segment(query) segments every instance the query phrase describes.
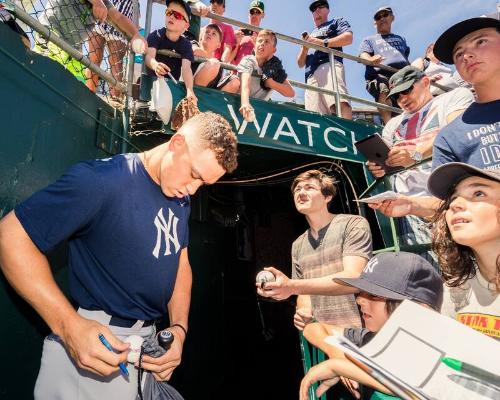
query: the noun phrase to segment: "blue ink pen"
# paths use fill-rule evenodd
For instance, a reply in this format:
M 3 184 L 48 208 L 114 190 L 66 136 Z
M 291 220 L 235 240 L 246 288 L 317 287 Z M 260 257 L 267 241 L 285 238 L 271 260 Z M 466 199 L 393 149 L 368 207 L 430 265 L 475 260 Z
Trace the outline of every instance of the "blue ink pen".
M 101 342 L 109 351 L 114 352 L 113 348 L 112 347 L 110 344 L 106 339 L 103 334 L 99 334 L 99 339 Z M 123 375 L 128 377 L 129 375 L 129 373 L 124 363 L 121 363 L 118 365 Z

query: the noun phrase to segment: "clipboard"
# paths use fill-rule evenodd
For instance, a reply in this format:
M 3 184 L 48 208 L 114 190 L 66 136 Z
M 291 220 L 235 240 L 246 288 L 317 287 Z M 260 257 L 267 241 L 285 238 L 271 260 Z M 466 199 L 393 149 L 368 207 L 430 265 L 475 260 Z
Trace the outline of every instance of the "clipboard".
M 400 398 L 404 400 L 418 400 L 418 398 L 404 391 L 404 389 L 400 388 L 383 376 L 352 356 L 344 352 L 345 357 L 355 365 L 376 380 Z

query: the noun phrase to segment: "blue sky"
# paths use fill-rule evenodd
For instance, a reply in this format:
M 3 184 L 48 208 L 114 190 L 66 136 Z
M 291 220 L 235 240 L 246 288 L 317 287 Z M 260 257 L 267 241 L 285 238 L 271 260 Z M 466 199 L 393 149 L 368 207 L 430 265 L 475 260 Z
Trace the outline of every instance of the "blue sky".
M 388 5 L 392 7 L 396 18 L 394 22 L 392 31 L 405 37 L 411 49 L 410 61 L 422 55 L 427 45 L 432 42 L 449 26 L 464 19 L 496 11 L 497 0 L 399 0 L 395 1 L 373 0 L 330 0 L 330 18 L 342 16 L 350 23 L 354 34 L 353 44 L 344 48 L 344 52 L 357 55 L 359 45 L 363 38 L 374 33 L 373 20 L 374 11 L 381 6 Z M 292 36 L 298 37 L 302 31 L 312 31 L 314 24 L 308 6 L 310 2 L 306 0 L 264 0 L 266 13 L 262 26 Z M 304 70 L 297 67 L 295 60 L 299 50 L 298 46 L 279 40 L 278 45 L 277 56 L 281 58 L 290 78 L 299 81 L 304 81 Z M 364 87 L 364 66 L 346 59 L 345 63 L 347 84 L 350 93 L 357 97 L 370 98 Z M 225 16 L 247 22 L 249 0 L 226 0 L 226 11 Z M 163 26 L 163 6 L 154 4 L 152 30 Z M 143 23 L 146 7 L 145 0 L 140 0 Z M 297 89 L 299 103 L 304 95 Z M 208 20 L 204 18 L 202 25 L 206 24 Z M 209 0 L 202 0 L 207 4 Z

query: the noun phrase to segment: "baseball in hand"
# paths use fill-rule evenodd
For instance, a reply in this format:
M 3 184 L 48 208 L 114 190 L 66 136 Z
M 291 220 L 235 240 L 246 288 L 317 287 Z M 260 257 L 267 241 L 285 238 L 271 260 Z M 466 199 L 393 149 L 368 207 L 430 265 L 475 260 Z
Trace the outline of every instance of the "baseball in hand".
M 131 47 L 134 53 L 137 54 L 144 54 L 146 51 L 146 46 L 144 40 L 141 38 L 133 38 L 131 42 Z
M 262 270 L 257 274 L 256 279 L 256 283 L 260 285 L 262 289 L 264 285 L 267 282 L 274 282 L 276 279 L 275 275 L 271 272 L 270 271 Z
M 130 343 L 129 352 L 127 356 L 127 361 L 130 363 L 134 363 L 138 361 L 140 356 L 141 348 L 142 344 L 144 340 L 143 337 L 136 335 L 131 335 L 129 336 L 123 340 L 126 343 Z

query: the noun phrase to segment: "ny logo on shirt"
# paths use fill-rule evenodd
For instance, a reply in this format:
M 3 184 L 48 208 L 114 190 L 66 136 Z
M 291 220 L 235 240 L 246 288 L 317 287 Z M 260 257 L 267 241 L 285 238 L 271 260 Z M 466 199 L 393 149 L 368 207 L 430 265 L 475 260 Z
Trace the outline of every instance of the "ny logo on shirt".
M 163 242 L 165 243 L 165 250 L 163 254 L 166 256 L 171 254 L 171 242 L 174 246 L 174 253 L 178 252 L 180 248 L 180 244 L 178 239 L 177 230 L 177 225 L 179 220 L 174 214 L 169 207 L 168 221 L 166 221 L 163 215 L 163 210 L 161 207 L 156 217 L 155 216 L 154 224 L 157 230 L 157 237 L 156 244 L 153 250 L 152 254 L 158 259 L 161 247 Z

